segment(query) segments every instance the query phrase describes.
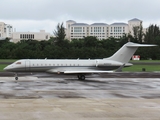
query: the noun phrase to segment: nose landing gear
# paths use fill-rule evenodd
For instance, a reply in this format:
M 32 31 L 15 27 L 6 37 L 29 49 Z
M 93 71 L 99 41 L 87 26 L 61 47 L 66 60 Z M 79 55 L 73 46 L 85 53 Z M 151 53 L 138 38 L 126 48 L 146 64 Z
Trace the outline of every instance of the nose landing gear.
M 15 80 L 18 80 L 18 77 L 16 72 L 15 75 Z

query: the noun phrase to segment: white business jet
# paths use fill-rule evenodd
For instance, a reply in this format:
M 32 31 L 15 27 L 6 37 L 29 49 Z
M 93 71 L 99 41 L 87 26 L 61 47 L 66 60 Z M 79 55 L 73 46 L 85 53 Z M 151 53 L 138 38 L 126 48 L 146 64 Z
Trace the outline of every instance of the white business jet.
M 36 72 L 45 72 L 49 73 L 66 74 L 73 74 L 77 75 L 78 79 L 81 80 L 85 80 L 85 76 L 86 74 L 99 73 L 109 73 L 118 71 L 125 67 L 131 66 L 133 64 L 128 63 L 130 59 L 133 55 L 139 46 L 140 47 L 148 47 L 155 46 L 157 45 L 140 44 L 129 42 L 128 42 L 119 49 L 115 54 L 108 58 L 98 59 L 54 59 L 25 59 L 19 60 L 8 66 L 3 69 L 6 71 L 8 71 L 17 73 L 22 72 L 31 72 L 29 73 Z M 15 79 L 18 80 L 18 77 L 16 73 L 15 75 Z

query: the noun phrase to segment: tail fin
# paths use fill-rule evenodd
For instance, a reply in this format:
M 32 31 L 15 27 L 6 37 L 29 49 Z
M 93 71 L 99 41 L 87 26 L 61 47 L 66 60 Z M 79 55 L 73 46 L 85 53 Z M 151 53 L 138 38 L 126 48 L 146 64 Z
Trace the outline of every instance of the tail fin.
M 128 63 L 130 59 L 136 51 L 138 47 L 146 47 L 157 46 L 155 45 L 141 44 L 134 43 L 130 42 L 127 43 L 120 48 L 115 54 L 108 58 L 104 58 L 104 59 L 117 61 L 123 63 Z

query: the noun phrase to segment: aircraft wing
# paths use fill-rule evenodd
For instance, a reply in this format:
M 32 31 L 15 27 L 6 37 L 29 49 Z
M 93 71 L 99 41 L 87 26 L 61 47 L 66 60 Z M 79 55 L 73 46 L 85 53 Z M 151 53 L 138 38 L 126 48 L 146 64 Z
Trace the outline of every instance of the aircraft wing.
M 112 73 L 116 71 L 64 71 L 64 74 L 85 74 L 98 73 Z
M 79 68 L 75 69 L 70 68 L 66 69 L 68 68 L 59 67 L 61 68 L 51 69 L 45 72 L 51 73 L 55 73 L 60 74 L 60 73 L 67 74 L 85 74 L 100 73 L 110 73 L 117 72 L 121 72 L 123 67 L 126 65 L 124 64 L 117 69 L 113 71 L 107 70 L 109 71 L 105 70 L 107 71 L 97 70 L 92 70 L 87 68 L 83 69 L 85 68 L 81 69 L 80 68 L 78 69 Z
M 98 73 L 111 73 L 116 71 L 106 71 L 92 70 L 87 69 L 83 70 L 75 70 L 71 69 L 73 70 L 69 69 L 67 70 L 61 69 L 51 69 L 45 72 L 52 73 L 57 73 L 58 74 L 62 73 L 67 74 L 85 74 Z

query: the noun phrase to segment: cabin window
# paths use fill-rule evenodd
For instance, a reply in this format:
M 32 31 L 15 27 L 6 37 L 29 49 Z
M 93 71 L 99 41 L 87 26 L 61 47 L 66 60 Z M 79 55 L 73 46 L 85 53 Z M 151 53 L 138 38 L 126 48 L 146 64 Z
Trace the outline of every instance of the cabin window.
M 59 64 L 56 65 L 59 66 Z
M 63 66 L 63 64 L 60 65 Z
M 17 62 L 16 64 L 21 64 L 21 62 Z

